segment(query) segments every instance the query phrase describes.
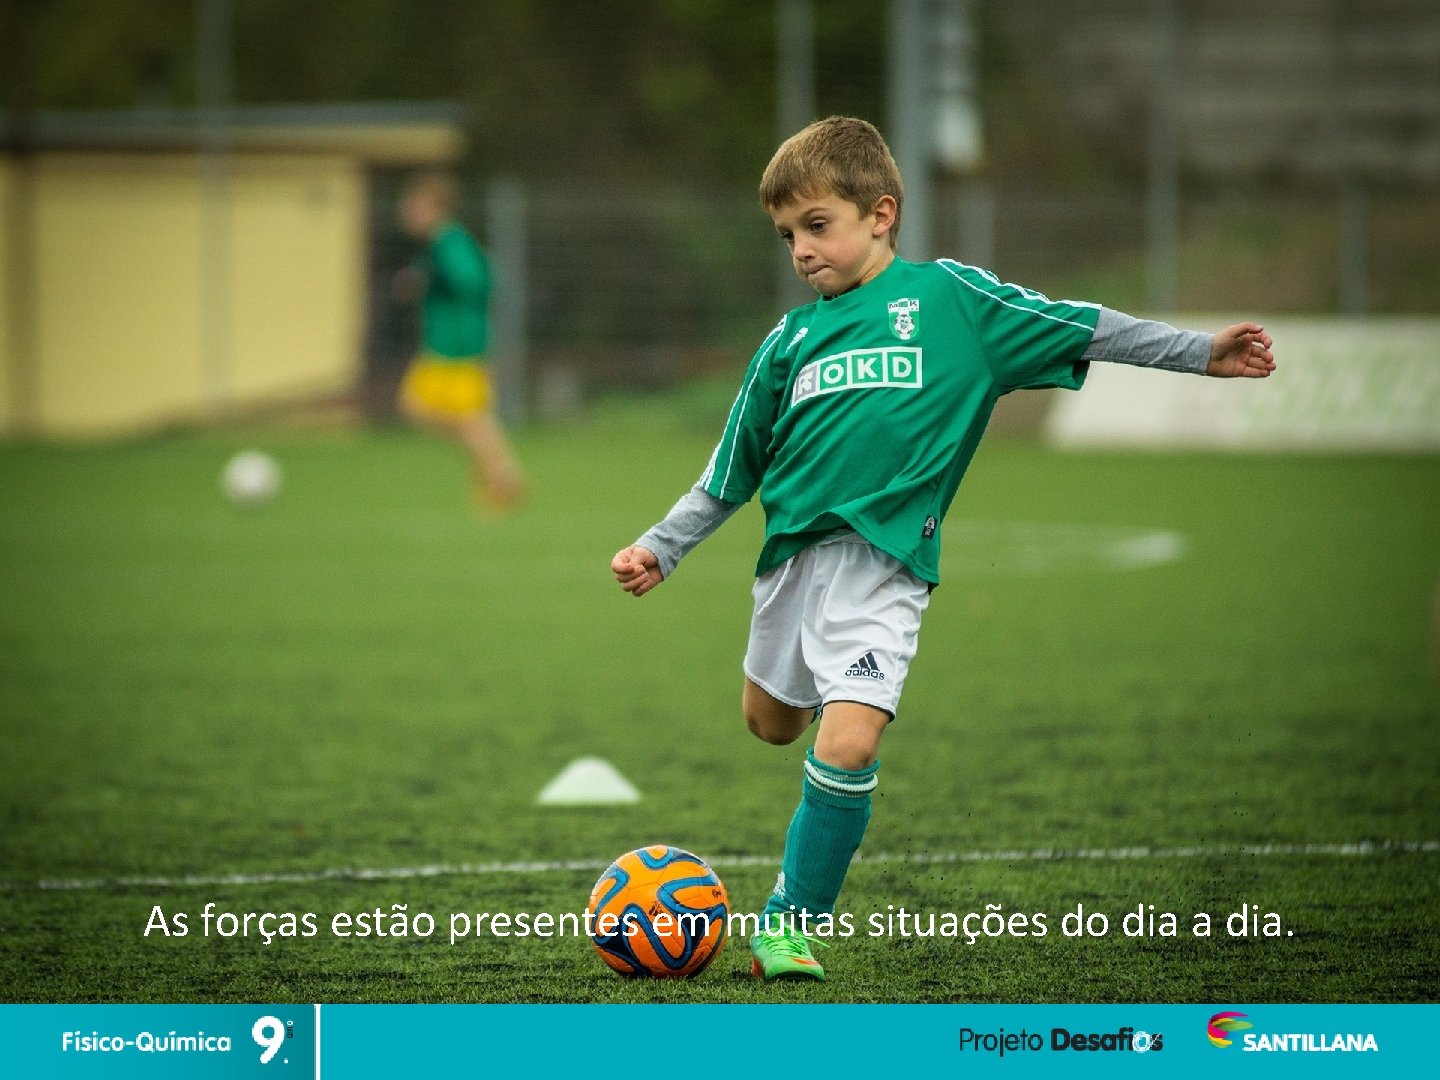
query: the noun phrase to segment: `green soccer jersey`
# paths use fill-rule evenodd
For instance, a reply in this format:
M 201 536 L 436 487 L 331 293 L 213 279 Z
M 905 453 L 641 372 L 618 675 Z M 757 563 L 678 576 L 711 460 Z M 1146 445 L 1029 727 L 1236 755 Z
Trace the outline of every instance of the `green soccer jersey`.
M 483 355 L 487 346 L 488 328 L 487 308 L 490 280 L 486 258 L 473 237 L 460 225 L 452 222 L 442 226 L 431 242 L 424 256 L 423 269 L 427 281 L 422 310 L 423 346 L 427 352 L 446 358 L 472 358 Z
M 999 397 L 1015 388 L 1081 387 L 1089 365 L 1082 359 L 1099 317 L 1098 305 L 1060 301 L 1000 281 L 987 271 L 948 260 L 914 264 L 897 258 L 870 282 L 832 299 L 820 299 L 788 313 L 755 354 L 701 484 L 712 497 L 741 504 L 760 491 L 767 531 L 756 571 L 760 575 L 837 529 L 851 528 L 927 582 L 939 583 L 940 526 Z

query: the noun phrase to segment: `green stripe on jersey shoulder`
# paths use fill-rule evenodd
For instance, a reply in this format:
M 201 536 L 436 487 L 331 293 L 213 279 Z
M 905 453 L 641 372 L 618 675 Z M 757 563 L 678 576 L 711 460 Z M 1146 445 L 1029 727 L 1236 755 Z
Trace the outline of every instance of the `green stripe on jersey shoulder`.
M 1096 313 L 1101 305 L 1086 301 L 1061 300 L 1056 302 L 1040 292 L 1002 281 L 992 271 L 947 259 L 940 259 L 936 263 L 966 286 L 987 299 L 1011 308 L 1058 322 L 1093 331 Z M 1068 308 L 1073 310 L 1073 319 L 1055 314 L 1055 308 Z

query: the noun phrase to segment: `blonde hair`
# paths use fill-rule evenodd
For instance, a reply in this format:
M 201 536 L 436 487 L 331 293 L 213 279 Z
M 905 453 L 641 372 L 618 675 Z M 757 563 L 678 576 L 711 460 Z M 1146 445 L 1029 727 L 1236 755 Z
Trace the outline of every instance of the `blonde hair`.
M 903 182 L 898 167 L 882 135 L 870 122 L 854 118 L 835 116 L 811 124 L 781 144 L 764 171 L 759 187 L 760 203 L 768 213 L 802 198 L 820 198 L 830 193 L 855 205 L 862 216 L 870 214 L 879 198 L 889 194 L 896 202 L 896 217 L 888 236 L 892 249 L 896 243 L 903 200 Z

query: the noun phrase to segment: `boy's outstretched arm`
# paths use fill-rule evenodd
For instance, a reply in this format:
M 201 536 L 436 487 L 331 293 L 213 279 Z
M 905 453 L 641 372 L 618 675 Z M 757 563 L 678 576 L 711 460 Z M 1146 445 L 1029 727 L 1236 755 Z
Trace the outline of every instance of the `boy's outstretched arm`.
M 758 491 L 769 460 L 769 447 L 785 383 L 775 372 L 775 355 L 788 323 L 788 315 L 771 331 L 749 363 L 742 389 L 733 405 L 720 440 L 698 482 L 675 503 L 665 517 L 612 559 L 612 569 L 623 590 L 639 598 L 670 577 L 680 560 L 721 525 Z M 723 462 L 723 470 L 717 476 L 716 465 Z
M 1227 327 L 1214 335 L 1206 375 L 1214 377 L 1265 378 L 1275 370 L 1276 365 L 1271 348 L 1273 340 L 1260 324 L 1246 322 Z
M 1212 336 L 1198 331 L 1180 330 L 1166 323 L 1141 319 L 1101 306 L 1091 342 L 1081 359 L 1123 363 L 1129 365 L 1219 377 L 1264 378 L 1276 369 L 1271 337 L 1258 323 L 1246 322 L 1227 327 Z
M 731 516 L 742 505 L 715 498 L 698 484 L 677 501 L 665 518 L 649 530 L 634 543 L 618 552 L 612 560 L 611 568 L 622 588 L 636 597 L 642 596 L 669 577 L 680 560 Z

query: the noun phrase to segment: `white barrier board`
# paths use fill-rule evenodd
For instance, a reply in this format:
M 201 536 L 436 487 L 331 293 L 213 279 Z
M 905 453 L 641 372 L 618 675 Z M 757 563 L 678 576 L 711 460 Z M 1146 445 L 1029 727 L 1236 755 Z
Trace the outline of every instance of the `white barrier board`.
M 1059 394 L 1043 425 L 1046 438 L 1061 446 L 1130 446 L 1332 450 L 1440 450 L 1440 318 L 1384 318 L 1363 319 L 1288 318 L 1264 321 L 1273 338 L 1278 370 L 1267 380 L 1210 379 L 1108 363 L 1093 363 L 1083 391 Z M 1167 320 L 1187 328 L 1216 328 L 1238 320 L 1224 316 L 1191 316 Z

